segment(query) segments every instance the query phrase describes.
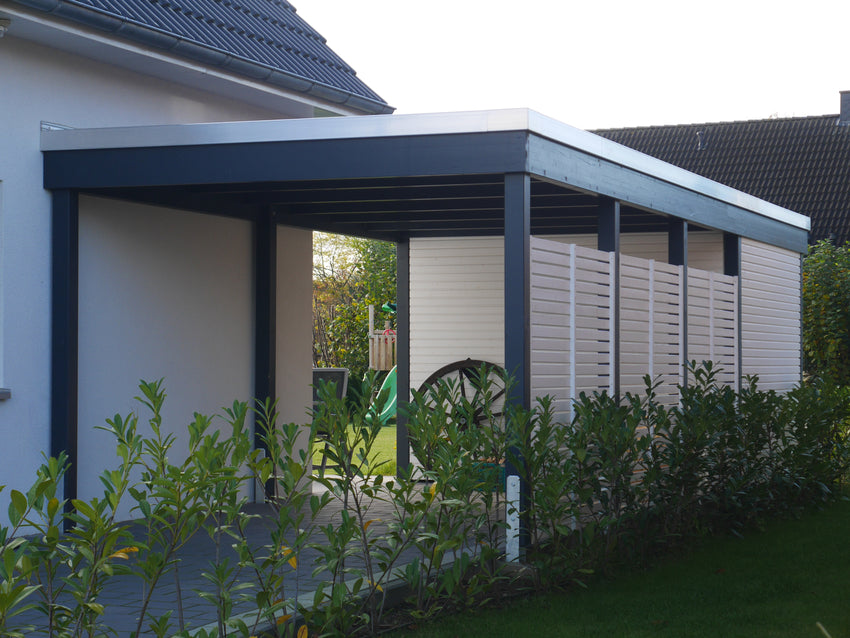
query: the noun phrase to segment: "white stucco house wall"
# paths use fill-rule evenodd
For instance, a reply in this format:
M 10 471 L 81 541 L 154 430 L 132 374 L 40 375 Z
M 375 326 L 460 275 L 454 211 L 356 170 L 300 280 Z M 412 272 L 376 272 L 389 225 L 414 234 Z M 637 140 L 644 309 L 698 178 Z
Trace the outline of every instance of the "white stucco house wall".
M 288 3 L 273 1 L 247 15 L 228 3 L 193 1 L 165 5 L 148 1 L 114 2 L 0 0 L 0 120 L 3 130 L 0 158 L 0 435 L 0 485 L 22 490 L 30 484 L 43 454 L 51 452 L 51 193 L 44 189 L 40 136 L 45 129 L 108 127 L 279 119 L 391 112 L 391 108 L 367 87 Z M 76 382 L 79 390 L 78 496 L 91 497 L 100 491 L 96 474 L 114 461 L 107 437 L 93 429 L 111 415 L 135 410 L 138 380 L 164 377 L 168 395 L 165 420 L 185 424 L 195 410 L 212 414 L 233 400 L 254 397 L 252 223 L 243 219 L 192 213 L 84 196 L 79 203 L 79 359 Z M 311 232 L 281 227 L 276 230 L 281 257 L 280 298 L 287 299 L 277 316 L 293 339 L 280 361 L 277 379 L 301 379 L 301 383 L 280 383 L 284 419 L 301 420 L 310 401 L 311 333 Z

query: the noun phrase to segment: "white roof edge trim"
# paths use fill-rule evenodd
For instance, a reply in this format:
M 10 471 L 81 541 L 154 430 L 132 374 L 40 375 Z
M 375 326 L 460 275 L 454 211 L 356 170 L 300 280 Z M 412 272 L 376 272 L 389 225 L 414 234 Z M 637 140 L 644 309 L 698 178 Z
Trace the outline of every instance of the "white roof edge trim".
M 441 113 L 373 115 L 238 122 L 45 131 L 41 132 L 41 147 L 43 151 L 170 146 L 340 139 L 491 132 L 498 131 L 527 131 L 606 160 L 701 194 L 808 231 L 812 225 L 808 217 L 736 190 L 581 129 L 576 128 L 529 109 L 522 108 L 494 110 Z

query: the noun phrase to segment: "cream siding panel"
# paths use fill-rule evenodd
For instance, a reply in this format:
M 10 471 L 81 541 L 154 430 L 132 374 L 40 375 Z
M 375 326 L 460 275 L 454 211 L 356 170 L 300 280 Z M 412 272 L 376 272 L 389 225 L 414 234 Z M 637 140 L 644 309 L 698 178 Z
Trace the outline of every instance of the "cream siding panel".
M 461 238 L 411 238 L 410 243 L 410 337 L 411 387 L 417 389 L 427 377 L 444 365 L 468 358 L 485 360 L 504 366 L 504 243 L 501 237 L 465 237 Z
M 723 234 L 718 231 L 688 232 L 688 269 L 698 269 L 718 273 L 723 273 Z
M 688 257 L 689 267 L 721 273 L 723 269 L 722 233 L 715 231 L 689 232 L 688 239 Z M 664 232 L 649 232 L 645 233 L 621 233 L 620 240 L 621 254 L 666 263 L 668 256 L 668 234 Z M 594 250 L 597 246 L 597 234 L 581 234 L 579 235 L 557 235 L 547 236 L 546 239 L 568 244 L 573 243 Z
M 738 337 L 737 332 L 737 278 L 689 267 L 688 272 L 688 360 L 698 362 L 711 361 L 719 371 L 718 380 L 722 383 L 735 386 L 738 377 L 737 364 Z
M 762 389 L 788 390 L 800 382 L 801 368 L 801 270 L 800 255 L 795 252 L 775 247 L 749 239 L 742 239 L 742 274 L 741 281 L 743 374 L 758 375 Z
M 681 318 L 683 300 L 679 285 L 682 278 L 682 268 L 658 261 L 641 259 L 621 254 L 620 269 L 620 350 L 621 354 L 620 377 L 621 391 L 643 394 L 645 390 L 645 375 L 662 384 L 657 389 L 657 400 L 669 405 L 675 404 L 677 400 L 676 384 L 681 380 L 682 361 L 680 346 L 682 337 Z
M 557 419 L 564 420 L 570 419 L 571 407 L 571 397 L 575 395 L 576 361 L 571 347 L 575 337 L 575 324 L 572 320 L 572 309 L 575 299 L 575 288 L 572 283 L 572 274 L 575 268 L 575 247 L 537 238 L 531 237 L 531 397 L 551 396 Z

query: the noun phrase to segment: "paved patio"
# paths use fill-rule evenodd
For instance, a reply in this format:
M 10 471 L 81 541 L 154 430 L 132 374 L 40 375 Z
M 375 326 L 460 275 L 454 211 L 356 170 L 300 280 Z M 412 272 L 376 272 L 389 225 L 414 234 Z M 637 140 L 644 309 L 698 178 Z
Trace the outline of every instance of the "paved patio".
M 215 553 L 215 545 L 204 530 L 198 532 L 180 553 L 179 575 L 183 614 L 187 628 L 194 629 L 215 622 L 215 606 L 199 597 L 197 591 L 212 591 L 212 585 L 200 575 L 208 566 Z M 115 576 L 109 583 L 99 600 L 106 610 L 103 619 L 105 625 L 113 628 L 118 636 L 128 636 L 135 630 L 143 593 L 140 579 L 130 576 Z M 299 556 L 296 577 L 289 576 L 284 594 L 287 598 L 312 594 L 328 572 L 312 575 L 318 550 L 307 548 Z M 156 617 L 172 610 L 172 632 L 178 631 L 178 590 L 174 573 L 169 573 L 156 590 L 148 611 Z M 259 547 L 270 543 L 273 511 L 269 505 L 249 505 L 248 512 L 260 515 L 251 521 L 248 530 L 249 544 Z M 374 524 L 377 531 L 394 517 L 391 504 L 377 499 L 370 504 L 370 519 L 381 519 Z M 332 499 L 331 503 L 321 511 L 316 521 L 319 526 L 326 526 L 339 520 L 342 504 L 339 499 Z M 45 635 L 43 617 L 33 612 L 16 617 L 16 625 L 31 624 L 41 628 L 27 635 Z M 236 612 L 250 612 L 253 606 L 245 601 L 234 606 Z M 236 562 L 236 555 L 229 542 L 225 541 L 224 555 L 232 557 L 232 563 Z M 245 573 L 239 582 L 248 582 L 250 575 Z M 416 550 L 407 550 L 411 560 Z M 321 542 L 322 535 L 317 535 L 314 540 Z M 147 631 L 141 635 L 154 635 Z M 316 486 L 314 491 L 323 489 Z

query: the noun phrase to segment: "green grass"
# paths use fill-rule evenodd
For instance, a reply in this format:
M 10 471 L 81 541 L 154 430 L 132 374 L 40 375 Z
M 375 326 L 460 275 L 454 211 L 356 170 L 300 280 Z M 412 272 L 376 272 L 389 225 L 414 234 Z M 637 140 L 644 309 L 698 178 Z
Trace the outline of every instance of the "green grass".
M 751 637 L 824 638 L 816 623 L 820 622 L 833 638 L 850 638 L 850 502 L 842 501 L 797 520 L 774 521 L 763 532 L 749 531 L 743 539 L 726 538 L 709 541 L 686 556 L 669 557 L 652 570 L 622 574 L 617 578 L 593 580 L 586 589 L 522 599 L 503 609 L 485 609 L 422 625 L 418 631 L 392 634 L 396 637 L 443 638 L 462 636 L 511 637 L 534 636 L 584 638 L 692 637 L 696 638 Z
M 395 424 L 383 426 L 372 450 L 372 458 L 369 470 L 371 474 L 395 475 L 396 469 L 396 428 Z M 325 446 L 323 441 L 317 440 L 315 444 L 312 459 L 315 473 L 320 467 Z M 333 472 L 334 468 L 329 463 L 325 471 Z

